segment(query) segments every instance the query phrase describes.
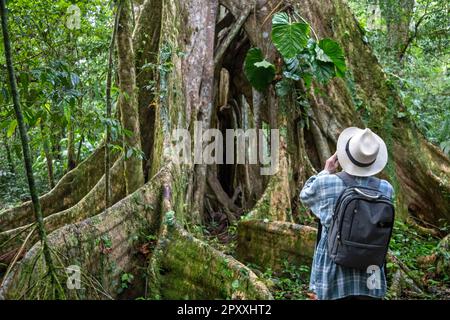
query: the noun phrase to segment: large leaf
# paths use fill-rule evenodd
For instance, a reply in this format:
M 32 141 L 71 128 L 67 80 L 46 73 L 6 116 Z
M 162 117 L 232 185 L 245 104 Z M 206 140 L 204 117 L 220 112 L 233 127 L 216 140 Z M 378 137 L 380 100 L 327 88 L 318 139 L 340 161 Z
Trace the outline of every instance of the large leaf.
M 336 42 L 330 39 L 323 39 L 319 41 L 318 47 L 322 50 L 318 50 L 317 59 L 318 59 L 324 62 L 333 62 L 336 68 L 336 76 L 343 77 L 346 71 L 346 65 L 344 55 L 340 45 Z
M 319 60 L 315 60 L 312 64 L 313 74 L 314 76 L 320 83 L 325 84 L 336 75 L 336 69 L 334 63 L 330 62 L 324 62 Z
M 303 50 L 307 44 L 309 38 L 309 34 L 310 30 L 309 25 L 304 23 L 291 23 L 289 17 L 286 13 L 278 13 L 274 15 L 272 22 L 272 40 L 275 46 L 284 58 L 285 59 L 293 58 Z
M 259 91 L 264 91 L 273 80 L 275 76 L 275 66 L 271 63 L 265 60 L 263 54 L 259 48 L 253 48 L 248 51 L 245 61 L 244 68 L 245 74 L 251 85 Z

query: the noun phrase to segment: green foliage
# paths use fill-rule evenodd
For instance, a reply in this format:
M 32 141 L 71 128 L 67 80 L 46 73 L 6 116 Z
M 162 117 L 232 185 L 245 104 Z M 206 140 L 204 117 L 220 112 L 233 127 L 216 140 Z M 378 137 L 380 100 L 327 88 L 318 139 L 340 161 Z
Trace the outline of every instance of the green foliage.
M 175 212 L 173 211 L 169 211 L 165 214 L 165 218 L 164 223 L 169 226 L 173 226 L 175 223 Z
M 319 41 L 310 37 L 310 27 L 307 23 L 292 21 L 291 17 L 284 12 L 274 14 L 272 21 L 272 42 L 280 53 L 283 59 L 284 63 L 282 75 L 275 85 L 276 92 L 279 97 L 285 97 L 291 94 L 295 88 L 294 83 L 298 81 L 303 81 L 306 87 L 310 86 L 313 79 L 317 80 L 320 84 L 325 84 L 334 77 L 343 77 L 346 71 L 345 59 L 342 50 L 337 42 L 326 38 Z M 261 50 L 257 48 L 253 48 L 248 51 L 245 66 L 245 73 L 249 81 L 257 90 L 262 91 L 274 80 L 275 74 L 275 67 L 270 63 L 265 60 Z
M 295 265 L 286 260 L 283 263 L 283 269 L 279 272 L 275 272 L 269 267 L 262 275 L 262 277 L 272 284 L 269 286 L 275 299 L 280 300 L 303 300 L 308 299 L 307 294 L 309 290 L 309 278 L 310 270 L 309 266 L 301 265 Z
M 423 279 L 425 286 L 434 290 L 430 290 L 438 293 L 445 290 L 445 287 L 450 285 L 450 274 L 438 274 L 436 263 L 426 264 L 417 263 L 421 258 L 434 256 L 450 258 L 447 248 L 443 250 L 439 245 L 440 240 L 431 236 L 425 236 L 421 234 L 413 227 L 399 220 L 395 222 L 393 233 L 390 244 L 390 251 L 411 270 L 411 273 L 418 279 Z M 392 276 L 395 271 L 393 263 L 388 263 L 388 275 Z M 422 298 L 431 298 L 427 295 Z
M 134 277 L 131 273 L 123 273 L 121 276 L 121 284 L 119 289 L 119 293 L 122 293 L 126 288 L 127 290 L 132 283 L 133 283 Z
M 310 28 L 306 23 L 302 23 L 296 22 L 292 23 L 290 18 L 287 13 L 283 12 L 274 15 L 272 22 L 272 42 L 285 59 L 293 58 L 306 47 L 309 38 Z
M 346 66 L 345 59 L 342 49 L 338 43 L 330 39 L 321 39 L 316 49 L 316 56 L 318 60 L 325 62 L 332 62 L 334 65 L 336 70 L 335 71 L 337 76 L 342 77 L 345 75 L 346 70 Z
M 371 0 L 351 0 L 349 3 L 359 22 L 365 38 L 370 44 L 384 69 L 400 94 L 405 109 L 398 112 L 397 117 L 402 118 L 407 117 L 413 120 L 420 131 L 432 142 L 441 148 L 446 154 L 450 156 L 450 97 L 448 93 L 450 89 L 450 82 L 448 68 L 450 35 L 448 7 L 448 1 L 442 0 L 429 1 L 425 0 L 414 1 L 414 6 L 411 15 L 410 27 L 405 38 L 408 42 L 403 44 L 404 53 L 401 62 L 395 55 L 392 49 L 391 41 L 394 31 L 388 27 L 387 20 L 400 21 L 399 17 L 404 11 L 400 6 L 400 2 L 392 0 L 385 0 L 378 2 Z M 374 15 L 374 10 L 379 10 L 380 15 Z
M 104 119 L 104 84 L 112 18 L 110 6 L 99 0 L 77 1 L 81 16 L 80 29 L 69 29 L 66 24 L 68 16 L 67 9 L 74 1 L 62 0 L 58 1 L 44 0 L 23 0 L 19 1 L 8 1 L 9 20 L 14 62 L 21 102 L 30 140 L 30 145 L 38 191 L 42 193 L 48 190 L 46 156 L 43 145 L 48 144 L 52 163 L 55 182 L 67 171 L 68 142 L 69 129 L 73 131 L 73 144 L 76 154 L 81 162 L 101 142 L 104 130 L 104 122 L 111 119 Z M 26 190 L 26 182 L 16 122 L 12 107 L 11 93 L 7 84 L 6 72 L 1 72 L 0 77 L 0 139 L 8 142 L 12 161 L 7 161 L 5 148 L 0 148 L 0 159 L 6 159 L 0 163 L 0 172 L 9 172 L 10 162 L 15 166 L 15 172 L 1 178 L 0 194 L 2 207 L 10 206 L 28 198 L 22 190 Z M 5 65 L 3 46 L 0 46 L 0 65 Z M 113 87 L 113 101 L 117 101 L 117 88 Z M 122 133 L 117 125 L 115 138 L 119 139 Z
M 258 48 L 253 48 L 248 51 L 245 61 L 244 68 L 245 74 L 252 85 L 254 87 L 259 91 L 264 91 L 272 81 L 275 76 L 275 69 L 274 65 L 265 60 L 263 56 L 262 51 Z

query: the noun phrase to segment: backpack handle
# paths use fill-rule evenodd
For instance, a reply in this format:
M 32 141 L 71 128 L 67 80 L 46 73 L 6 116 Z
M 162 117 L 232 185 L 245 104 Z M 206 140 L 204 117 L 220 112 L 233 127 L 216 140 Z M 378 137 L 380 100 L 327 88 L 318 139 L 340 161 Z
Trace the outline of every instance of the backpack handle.
M 342 171 L 335 174 L 344 182 L 344 184 L 348 187 L 354 187 L 359 185 L 356 181 L 353 176 L 344 171 Z M 377 190 L 378 190 L 381 182 L 380 179 L 373 177 L 369 177 L 368 186 Z
M 355 191 L 361 195 L 367 198 L 372 199 L 376 199 L 380 198 L 380 195 L 375 195 L 377 196 L 370 195 L 366 193 L 365 193 L 359 189 L 358 188 L 354 188 Z

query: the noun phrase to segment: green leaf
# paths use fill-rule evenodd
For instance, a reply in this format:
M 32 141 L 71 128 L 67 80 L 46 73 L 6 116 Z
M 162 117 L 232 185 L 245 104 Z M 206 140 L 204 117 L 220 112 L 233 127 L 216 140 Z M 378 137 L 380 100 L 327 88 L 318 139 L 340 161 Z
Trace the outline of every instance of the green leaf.
M 71 122 L 71 110 L 69 106 L 65 105 L 63 108 L 64 113 L 64 117 L 68 124 L 69 123 Z
M 299 68 L 299 60 L 296 58 L 292 58 L 290 59 L 286 59 L 285 64 L 286 65 L 286 69 L 283 73 L 284 77 L 296 81 L 300 80 L 301 76 Z
M 307 73 L 303 73 L 302 76 L 302 78 L 307 89 L 308 88 L 310 87 L 312 82 L 312 78 L 311 74 Z
M 277 96 L 279 97 L 283 97 L 288 95 L 291 90 L 293 86 L 291 80 L 286 78 L 283 78 L 282 80 L 276 83 L 275 87 Z
M 312 63 L 313 73 L 315 77 L 320 83 L 325 84 L 332 78 L 336 75 L 336 70 L 335 65 L 331 62 L 325 62 L 318 60 L 317 60 Z
M 254 66 L 260 68 L 270 68 L 274 65 L 269 62 L 265 60 L 263 60 L 263 61 L 255 63 Z
M 333 62 L 329 56 L 325 54 L 323 50 L 318 46 L 315 46 L 315 49 L 316 59 L 325 62 Z
M 126 153 L 126 157 L 124 158 L 129 159 L 132 157 L 133 153 L 133 149 L 131 148 L 129 148 Z
M 306 47 L 309 37 L 310 28 L 308 24 L 302 23 L 291 23 L 288 14 L 283 12 L 275 14 L 272 21 L 272 40 L 275 46 L 284 58 L 285 59 L 293 58 L 298 54 Z
M 299 65 L 300 63 L 298 59 L 296 58 L 289 58 L 291 59 L 286 59 L 285 62 L 286 67 L 287 71 L 291 72 L 292 73 L 298 70 Z
M 80 82 L 80 79 L 78 75 L 74 73 L 70 73 L 70 77 L 73 88 L 74 87 Z
M 17 126 L 17 120 L 15 119 L 11 121 L 8 128 L 7 133 L 7 138 L 10 138 L 14 133 Z
M 258 48 L 253 48 L 248 51 L 245 61 L 244 68 L 245 75 L 253 87 L 259 91 L 264 91 L 273 80 L 275 76 L 275 66 L 271 63 L 265 60 L 263 56 L 262 51 Z
M 336 68 L 336 76 L 343 77 L 346 71 L 346 65 L 344 55 L 340 45 L 336 42 L 330 39 L 321 39 L 318 45 L 323 52 L 326 56 L 321 55 L 321 59 L 317 55 L 317 59 L 326 62 L 333 62 Z M 322 60 L 329 58 L 329 61 L 325 60 Z

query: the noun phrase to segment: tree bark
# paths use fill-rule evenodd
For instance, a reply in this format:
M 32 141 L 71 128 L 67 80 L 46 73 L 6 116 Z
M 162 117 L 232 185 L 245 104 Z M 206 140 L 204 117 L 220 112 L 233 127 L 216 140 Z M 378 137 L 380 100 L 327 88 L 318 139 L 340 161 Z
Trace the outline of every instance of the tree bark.
M 152 174 L 151 166 L 153 162 L 153 154 L 154 134 L 156 119 L 158 108 L 156 91 L 157 87 L 158 70 L 157 69 L 160 46 L 161 20 L 162 16 L 163 0 L 147 0 L 142 4 L 133 35 L 133 46 L 135 51 L 136 81 L 138 92 L 138 103 L 142 150 L 144 154 L 143 169 L 145 182 L 149 179 Z
M 96 150 L 84 161 L 75 169 L 63 176 L 52 190 L 45 194 L 40 196 L 40 200 L 44 217 L 51 215 L 71 207 L 78 203 L 97 183 L 103 175 L 103 170 L 97 165 L 104 162 L 104 145 Z M 19 227 L 33 222 L 33 207 L 31 201 L 27 201 L 16 207 L 0 212 L 0 232 Z M 113 153 L 112 161 L 116 160 L 118 155 Z
M 136 92 L 135 60 L 132 39 L 132 29 L 131 22 L 132 11 L 130 0 L 122 0 L 117 33 L 118 66 L 119 84 L 120 91 L 119 104 L 123 129 L 127 131 L 124 135 L 125 165 L 125 181 L 127 194 L 130 194 L 138 188 L 144 183 L 141 155 L 141 139 L 139 123 L 139 116 L 137 107 Z

